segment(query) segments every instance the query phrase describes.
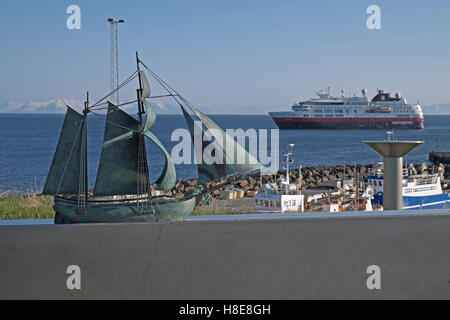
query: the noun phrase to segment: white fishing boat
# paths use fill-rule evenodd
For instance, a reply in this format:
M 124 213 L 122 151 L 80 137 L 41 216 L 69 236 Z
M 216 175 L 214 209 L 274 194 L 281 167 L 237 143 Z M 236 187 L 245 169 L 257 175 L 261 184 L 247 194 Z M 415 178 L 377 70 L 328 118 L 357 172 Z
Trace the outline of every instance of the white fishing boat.
M 412 165 L 409 169 L 403 169 L 403 209 L 421 209 L 444 208 L 450 206 L 450 193 L 442 190 L 440 174 L 429 173 L 418 174 Z M 368 184 L 374 190 L 373 203 L 383 205 L 383 164 L 381 163 L 369 171 Z
M 260 187 L 264 192 L 257 194 L 253 197 L 255 202 L 255 210 L 258 212 L 288 213 L 303 212 L 304 210 L 304 202 L 305 196 L 301 194 L 301 184 L 290 183 L 289 165 L 294 161 L 289 157 L 291 157 L 294 145 L 290 143 L 288 152 L 283 154 L 284 158 L 283 163 L 286 163 L 286 178 L 278 180 L 278 183 L 266 184 Z

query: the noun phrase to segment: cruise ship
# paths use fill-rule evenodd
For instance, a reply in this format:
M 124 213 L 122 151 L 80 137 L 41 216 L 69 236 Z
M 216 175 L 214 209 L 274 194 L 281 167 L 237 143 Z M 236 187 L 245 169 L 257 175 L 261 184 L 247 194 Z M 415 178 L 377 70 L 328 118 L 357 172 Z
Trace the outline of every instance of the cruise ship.
M 291 111 L 277 112 L 269 112 L 269 114 L 280 129 L 424 129 L 424 120 L 422 110 L 419 104 L 408 104 L 406 100 L 398 92 L 394 96 L 379 89 L 375 96 L 370 100 L 367 96 L 367 89 L 362 89 L 362 96 L 345 97 L 343 89 L 341 98 L 332 96 L 330 86 L 325 90 L 321 90 L 317 92 L 318 98 L 314 98 L 294 104 Z

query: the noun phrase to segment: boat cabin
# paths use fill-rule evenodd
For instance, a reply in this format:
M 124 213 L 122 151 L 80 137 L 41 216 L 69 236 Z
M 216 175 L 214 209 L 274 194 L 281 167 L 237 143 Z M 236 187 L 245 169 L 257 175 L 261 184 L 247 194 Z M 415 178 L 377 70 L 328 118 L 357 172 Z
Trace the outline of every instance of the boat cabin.
M 323 212 L 340 212 L 339 204 L 337 203 L 324 203 L 323 206 Z
M 274 194 L 262 193 L 254 196 L 255 206 L 255 210 L 259 212 L 272 212 L 276 213 L 299 212 L 304 212 L 304 195 L 295 194 L 297 195 Z

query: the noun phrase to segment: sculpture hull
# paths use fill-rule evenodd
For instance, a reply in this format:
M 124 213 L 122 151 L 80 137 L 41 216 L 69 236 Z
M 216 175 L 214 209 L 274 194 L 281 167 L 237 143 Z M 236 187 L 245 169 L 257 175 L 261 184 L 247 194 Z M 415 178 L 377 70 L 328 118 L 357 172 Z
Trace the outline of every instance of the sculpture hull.
M 54 203 L 55 219 L 55 224 L 68 223 L 93 223 L 116 222 L 139 222 L 162 221 L 181 221 L 186 219 L 192 212 L 195 206 L 195 197 L 179 199 L 152 200 L 149 205 L 149 209 L 137 210 L 136 201 L 89 201 L 84 208 L 79 206 L 76 200 L 55 197 Z

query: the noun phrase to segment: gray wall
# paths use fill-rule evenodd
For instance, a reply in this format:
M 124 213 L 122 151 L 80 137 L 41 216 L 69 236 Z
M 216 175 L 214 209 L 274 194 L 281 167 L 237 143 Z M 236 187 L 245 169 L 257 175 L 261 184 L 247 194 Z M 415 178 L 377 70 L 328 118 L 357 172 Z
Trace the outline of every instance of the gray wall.
M 127 298 L 170 299 L 289 299 L 312 298 L 450 298 L 450 215 L 427 216 L 353 217 L 320 219 L 276 218 L 261 220 L 221 221 L 193 221 L 173 223 L 12 226 L 0 226 L 0 298 Z M 66 286 L 66 267 L 77 264 L 81 269 L 81 290 L 68 290 Z M 373 264 L 381 267 L 381 290 L 368 290 L 366 268 Z

